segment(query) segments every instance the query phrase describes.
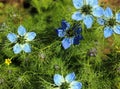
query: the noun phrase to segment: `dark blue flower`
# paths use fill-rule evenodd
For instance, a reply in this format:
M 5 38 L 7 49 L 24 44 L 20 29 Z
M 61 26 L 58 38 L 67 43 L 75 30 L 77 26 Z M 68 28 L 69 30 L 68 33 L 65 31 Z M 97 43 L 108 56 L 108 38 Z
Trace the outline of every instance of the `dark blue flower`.
M 55 74 L 53 80 L 54 78 L 54 82 L 56 86 L 57 85 L 59 88 L 58 89 L 81 89 L 82 87 L 82 83 L 77 81 L 75 81 L 75 73 L 73 72 L 74 73 L 69 73 L 65 78 L 61 75 L 59 74 Z M 63 88 L 61 88 L 61 87 L 62 87 Z
M 99 24 L 104 26 L 104 37 L 107 38 L 111 36 L 112 36 L 113 33 L 120 34 L 120 13 L 116 13 L 116 15 L 114 16 L 112 11 L 111 8 L 107 7 L 104 12 L 104 16 L 102 18 L 98 18 L 98 20 L 97 20 Z
M 94 18 L 93 17 L 93 16 L 97 17 L 101 17 L 102 16 L 104 11 L 103 8 L 98 5 L 98 0 L 73 0 L 73 4 L 75 8 L 79 10 L 80 11 L 75 12 L 72 16 L 72 20 L 73 19 L 77 21 L 83 20 L 83 21 L 87 28 L 91 28 L 93 23 Z
M 70 24 L 64 20 L 61 22 L 61 28 L 59 28 L 56 30 L 59 37 L 62 37 L 60 38 L 64 37 L 64 39 L 62 41 L 62 45 L 64 49 L 65 49 L 69 48 L 72 44 L 76 45 L 79 44 L 80 40 L 82 40 L 83 36 L 82 38 L 81 32 L 82 30 L 80 26 L 79 25 L 75 25 L 71 28 L 70 29 Z

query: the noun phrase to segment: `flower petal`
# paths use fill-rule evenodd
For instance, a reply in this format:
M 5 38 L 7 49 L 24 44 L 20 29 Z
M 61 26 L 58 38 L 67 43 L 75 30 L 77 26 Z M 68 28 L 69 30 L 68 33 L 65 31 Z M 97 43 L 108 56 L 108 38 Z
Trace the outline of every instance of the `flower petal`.
M 97 6 L 98 4 L 98 0 L 89 0 L 91 1 L 90 5 L 93 6 Z
M 73 72 L 74 73 L 69 73 L 65 78 L 66 82 L 69 83 L 70 83 L 75 80 L 75 73 Z
M 111 18 L 113 15 L 111 8 L 107 7 L 104 12 L 104 16 L 108 18 Z
M 84 0 L 84 1 L 86 5 L 90 5 L 91 0 Z
M 116 34 L 120 34 L 120 25 L 118 25 L 114 27 L 114 31 Z
M 21 52 L 22 50 L 22 49 L 21 45 L 17 43 L 17 44 L 14 45 L 13 48 L 14 53 L 17 54 Z
M 27 34 L 26 32 L 25 38 L 27 41 L 31 41 L 36 37 L 36 33 L 34 32 L 28 32 Z
M 26 34 L 26 30 L 21 24 L 18 28 L 18 33 L 20 36 L 24 36 Z
M 27 53 L 31 52 L 31 46 L 27 43 L 26 43 L 22 45 L 22 50 L 23 50 Z
M 100 25 L 104 25 L 105 24 L 105 20 L 102 18 L 98 18 L 97 21 Z
M 73 4 L 76 9 L 80 9 L 84 4 L 84 0 L 73 0 Z
M 70 24 L 64 20 L 63 19 L 61 23 L 62 29 L 66 30 L 70 28 Z
M 15 43 L 17 40 L 17 35 L 13 33 L 9 33 L 7 36 L 8 40 L 12 43 Z
M 116 20 L 119 24 L 120 22 L 120 13 L 117 13 L 116 16 Z
M 104 11 L 105 10 L 101 7 L 98 6 L 92 9 L 94 11 L 92 12 L 94 16 L 99 17 L 101 17 L 103 15 Z
M 110 37 L 113 33 L 113 29 L 109 27 L 105 27 L 104 30 L 104 37 L 106 38 Z
M 78 36 L 74 37 L 74 43 L 72 44 L 78 45 L 80 42 L 81 39 L 82 41 L 83 37 L 82 35 L 76 35 Z
M 70 89 L 81 89 L 82 87 L 82 83 L 81 82 L 73 81 L 70 83 Z
M 56 32 L 57 30 L 58 37 L 64 37 L 66 33 L 63 29 L 57 29 Z
M 87 5 L 89 5 L 93 7 L 97 5 L 98 5 L 98 0 L 85 0 Z
M 78 27 L 76 31 L 75 29 L 76 34 L 78 35 L 82 32 L 82 28 L 80 27 Z
M 55 84 L 58 86 L 61 86 L 64 81 L 64 80 L 63 76 L 59 75 L 60 74 L 55 74 L 53 79 Z
M 83 21 L 87 28 L 91 28 L 93 23 L 93 17 L 89 15 L 86 15 L 83 20 Z
M 81 13 L 80 12 L 76 12 L 72 15 L 72 19 L 78 21 L 83 19 L 83 17 Z
M 64 49 L 66 49 L 70 47 L 73 43 L 73 38 L 64 38 L 62 41 L 62 45 Z

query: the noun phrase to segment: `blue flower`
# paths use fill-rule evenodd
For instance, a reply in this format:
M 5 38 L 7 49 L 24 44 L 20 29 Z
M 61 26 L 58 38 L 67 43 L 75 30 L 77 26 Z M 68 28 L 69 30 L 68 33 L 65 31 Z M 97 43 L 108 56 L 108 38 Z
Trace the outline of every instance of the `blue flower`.
M 112 11 L 111 8 L 107 7 L 104 12 L 104 16 L 102 18 L 98 18 L 97 20 L 99 24 L 104 26 L 104 37 L 107 38 L 111 36 L 112 36 L 113 33 L 120 34 L 120 13 L 116 13 L 116 15 L 114 16 Z
M 77 81 L 75 81 L 75 73 L 73 72 L 74 73 L 69 73 L 65 78 L 61 75 L 59 74 L 55 74 L 54 77 L 54 82 L 56 86 L 60 87 L 60 89 L 81 89 L 82 87 L 82 83 Z
M 21 24 L 18 28 L 18 35 L 17 35 L 13 33 L 9 33 L 7 36 L 8 40 L 12 43 L 15 43 L 14 47 L 13 45 L 13 50 L 15 54 L 17 54 L 21 52 L 22 50 L 27 53 L 31 52 L 31 47 L 28 42 L 33 40 L 35 38 L 36 34 L 35 32 L 26 32 L 26 30 Z
M 61 22 L 61 28 L 59 28 L 56 30 L 59 37 L 62 37 L 60 38 L 64 37 L 64 39 L 62 41 L 62 45 L 64 49 L 65 49 L 69 48 L 72 44 L 76 45 L 80 43 L 78 42 L 83 39 L 81 38 L 83 38 L 81 34 L 80 34 L 82 30 L 80 26 L 78 25 L 76 25 L 71 28 L 70 29 L 70 24 L 64 20 Z
M 93 23 L 94 18 L 93 17 L 93 16 L 97 17 L 101 17 L 102 16 L 104 11 L 103 8 L 98 5 L 98 0 L 73 0 L 73 4 L 75 8 L 79 10 L 80 11 L 75 12 L 72 16 L 72 19 L 78 21 L 83 20 L 83 21 L 87 28 L 91 28 Z

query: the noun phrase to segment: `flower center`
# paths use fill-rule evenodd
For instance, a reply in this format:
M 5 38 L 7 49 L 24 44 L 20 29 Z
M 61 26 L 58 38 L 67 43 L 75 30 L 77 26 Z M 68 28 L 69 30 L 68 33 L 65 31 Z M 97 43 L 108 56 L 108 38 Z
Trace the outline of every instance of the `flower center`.
M 92 7 L 89 5 L 84 5 L 81 10 L 82 13 L 86 15 L 89 14 L 91 14 L 92 11 Z
M 60 89 L 68 89 L 69 88 L 69 84 L 65 82 L 66 83 L 63 83 L 60 87 Z
M 18 43 L 22 44 L 26 43 L 25 42 L 24 36 L 20 36 L 19 38 L 18 36 Z
M 112 18 L 107 22 L 107 25 L 113 27 L 115 24 L 116 26 L 116 20 Z
M 66 31 L 66 36 L 71 37 L 72 37 L 76 34 L 75 33 L 73 29 L 70 29 Z

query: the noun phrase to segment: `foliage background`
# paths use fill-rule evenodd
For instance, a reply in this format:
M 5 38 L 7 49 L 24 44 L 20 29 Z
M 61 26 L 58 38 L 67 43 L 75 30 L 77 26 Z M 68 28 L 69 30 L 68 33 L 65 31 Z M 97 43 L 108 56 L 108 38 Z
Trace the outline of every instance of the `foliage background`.
M 71 72 L 75 72 L 76 76 L 76 80 L 82 82 L 83 86 L 82 89 L 120 89 L 120 44 L 119 35 L 114 34 L 111 38 L 105 39 L 103 36 L 103 31 L 102 27 L 98 27 L 98 23 L 97 25 L 95 21 L 93 28 L 87 30 L 81 22 L 83 28 L 82 29 L 82 34 L 84 38 L 79 45 L 71 46 L 69 49 L 65 50 L 61 47 L 61 40 L 57 35 L 55 31 L 60 25 L 61 20 L 64 19 L 72 24 L 74 22 L 71 18 L 72 13 L 76 10 L 73 5 L 71 0 L 26 0 L 23 2 L 11 2 L 3 4 L 1 1 L 0 6 L 0 89 L 54 89 L 54 85 L 53 78 L 54 74 L 58 73 L 65 76 L 67 74 Z M 33 31 L 37 33 L 36 39 L 30 43 L 32 46 L 32 51 L 30 54 L 22 53 L 15 55 L 12 50 L 12 46 L 6 37 L 9 32 L 17 33 L 17 29 L 20 24 L 24 26 L 28 31 Z M 108 3 L 107 1 L 105 2 L 102 1 L 101 5 L 106 6 L 102 3 L 107 3 L 111 8 L 112 6 L 114 11 L 119 11 L 119 7 L 113 6 L 111 1 Z M 9 66 L 3 62 L 8 58 L 12 58 L 12 64 Z

